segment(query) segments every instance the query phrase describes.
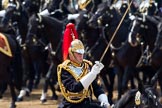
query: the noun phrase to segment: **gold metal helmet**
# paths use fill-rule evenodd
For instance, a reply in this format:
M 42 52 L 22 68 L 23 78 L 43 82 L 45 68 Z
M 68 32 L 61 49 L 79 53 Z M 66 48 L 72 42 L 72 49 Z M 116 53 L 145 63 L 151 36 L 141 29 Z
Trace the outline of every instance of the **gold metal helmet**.
M 2 0 L 2 8 L 5 9 L 8 7 L 9 0 Z
M 82 42 L 80 40 L 76 39 L 72 41 L 70 46 L 69 49 L 69 54 L 73 55 L 73 51 L 74 52 L 81 54 L 84 54 L 85 50 L 84 52 L 84 46 Z
M 84 9 L 92 0 L 78 0 L 78 4 L 80 9 Z

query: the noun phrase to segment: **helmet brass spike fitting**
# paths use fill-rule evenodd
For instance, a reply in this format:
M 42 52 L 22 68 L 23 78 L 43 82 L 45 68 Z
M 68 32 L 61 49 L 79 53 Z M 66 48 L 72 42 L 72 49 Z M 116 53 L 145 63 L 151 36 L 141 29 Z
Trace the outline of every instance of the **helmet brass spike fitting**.
M 86 6 L 93 0 L 78 0 L 78 4 L 80 9 L 82 9 L 82 10 L 86 8 Z
M 80 40 L 76 39 L 72 41 L 71 44 L 71 45 L 69 49 L 69 53 L 70 55 L 71 53 L 72 57 L 74 52 L 81 54 L 84 54 L 84 46 L 82 42 Z

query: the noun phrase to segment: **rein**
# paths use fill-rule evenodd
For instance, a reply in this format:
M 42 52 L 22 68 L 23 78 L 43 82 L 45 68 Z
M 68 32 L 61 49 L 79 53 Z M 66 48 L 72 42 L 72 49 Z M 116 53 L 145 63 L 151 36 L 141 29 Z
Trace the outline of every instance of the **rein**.
M 101 28 L 102 32 L 102 35 L 104 40 L 107 45 L 108 43 L 108 42 L 106 38 L 105 33 L 104 34 L 105 28 L 108 26 L 105 26 Z
M 110 46 L 111 49 L 114 50 L 119 50 L 126 44 L 127 40 L 125 42 L 121 42 L 121 46 L 117 47 L 119 48 L 115 47 L 112 43 Z M 104 42 L 108 45 L 109 44 L 107 40 L 104 32 L 106 27 L 108 26 L 104 26 L 103 28 L 102 26 L 102 35 Z

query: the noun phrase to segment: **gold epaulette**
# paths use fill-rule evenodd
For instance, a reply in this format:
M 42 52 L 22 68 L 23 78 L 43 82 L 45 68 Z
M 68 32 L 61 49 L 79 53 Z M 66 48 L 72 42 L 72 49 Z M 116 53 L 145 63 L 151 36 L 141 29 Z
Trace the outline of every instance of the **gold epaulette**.
M 70 60 L 65 60 L 65 61 L 58 65 L 57 68 L 57 74 L 60 74 L 63 68 L 66 69 L 68 65 L 70 62 Z
M 61 65 L 64 67 L 66 67 L 70 62 L 70 60 L 65 60 Z
M 91 66 L 94 64 L 90 61 L 88 60 L 86 60 L 84 59 L 83 61 L 87 63 Z

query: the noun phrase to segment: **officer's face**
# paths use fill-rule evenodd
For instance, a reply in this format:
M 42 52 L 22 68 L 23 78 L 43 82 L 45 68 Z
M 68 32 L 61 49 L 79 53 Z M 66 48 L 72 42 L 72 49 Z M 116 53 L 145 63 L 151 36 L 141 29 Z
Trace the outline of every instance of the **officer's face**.
M 72 61 L 77 63 L 80 64 L 82 63 L 83 59 L 83 54 L 81 54 L 74 52 L 73 55 L 74 55 L 71 59 Z

